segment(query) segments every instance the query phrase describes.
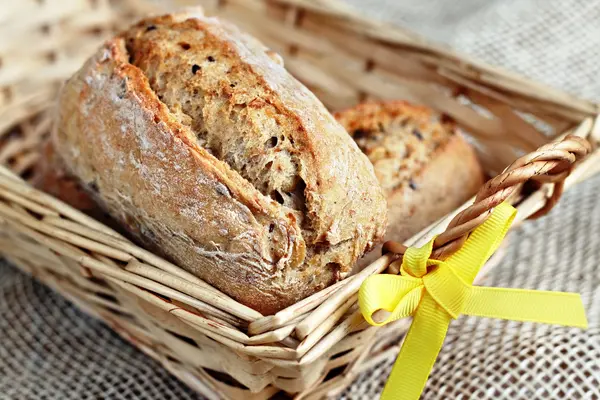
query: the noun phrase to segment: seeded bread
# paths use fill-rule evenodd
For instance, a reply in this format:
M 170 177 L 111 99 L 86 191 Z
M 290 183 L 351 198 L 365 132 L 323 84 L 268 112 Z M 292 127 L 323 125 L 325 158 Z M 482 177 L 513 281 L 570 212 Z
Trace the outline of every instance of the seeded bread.
M 386 224 L 385 198 L 367 158 L 315 96 L 284 69 L 281 59 L 254 39 L 216 19 L 189 12 L 144 20 L 104 45 L 66 84 L 60 93 L 58 117 L 53 134 L 54 147 L 69 170 L 104 209 L 146 244 L 160 250 L 170 259 L 237 300 L 265 314 L 271 314 L 345 277 L 358 258 L 382 238 Z
M 484 182 L 484 175 L 473 148 L 466 141 L 452 121 L 435 114 L 430 109 L 399 101 L 392 102 L 366 103 L 336 114 L 336 118 L 347 130 L 361 149 L 369 158 L 375 169 L 375 173 L 387 197 L 389 225 L 385 239 L 401 242 L 409 238 L 462 204 L 475 194 Z M 381 254 L 374 250 L 363 263 L 371 261 Z

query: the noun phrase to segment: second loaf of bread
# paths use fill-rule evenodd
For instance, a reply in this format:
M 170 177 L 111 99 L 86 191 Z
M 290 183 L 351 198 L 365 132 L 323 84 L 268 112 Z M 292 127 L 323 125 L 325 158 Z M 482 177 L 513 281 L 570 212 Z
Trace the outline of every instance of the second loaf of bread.
M 386 239 L 402 242 L 461 205 L 477 192 L 484 182 L 484 174 L 474 149 L 465 139 L 453 121 L 436 113 L 431 109 L 401 101 L 365 103 L 335 115 L 373 164 L 376 175 L 387 197 L 389 225 L 386 234 Z M 381 254 L 376 249 L 361 261 L 362 265 L 372 262 Z
M 344 277 L 358 258 L 383 236 L 386 223 L 385 198 L 368 160 L 314 95 L 286 72 L 280 58 L 252 38 L 215 19 L 189 14 L 176 14 L 144 20 L 104 45 L 62 89 L 53 139 L 54 145 L 68 169 L 109 213 L 142 239 L 184 268 L 243 303 L 265 314 L 273 313 Z

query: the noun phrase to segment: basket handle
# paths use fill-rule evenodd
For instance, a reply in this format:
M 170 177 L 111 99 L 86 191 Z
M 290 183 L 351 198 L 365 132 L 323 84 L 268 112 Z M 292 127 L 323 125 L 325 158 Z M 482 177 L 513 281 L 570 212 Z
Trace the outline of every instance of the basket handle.
M 564 181 L 571 171 L 575 163 L 584 158 L 591 152 L 592 148 L 588 141 L 578 136 L 568 136 L 561 140 L 544 145 L 537 150 L 519 158 L 500 174 L 486 182 L 479 191 L 476 196 L 473 204 L 456 215 L 449 224 L 445 231 L 435 238 L 431 258 L 443 260 L 459 250 L 471 232 L 487 220 L 491 213 L 492 209 L 518 192 L 525 183 L 531 182 L 537 185 L 551 182 L 554 186 L 552 194 L 542 209 L 541 209 L 528 218 L 537 218 L 547 213 L 557 202 L 563 192 Z M 403 244 L 388 240 L 383 247 L 383 253 L 391 252 L 401 255 L 405 252 L 406 248 Z

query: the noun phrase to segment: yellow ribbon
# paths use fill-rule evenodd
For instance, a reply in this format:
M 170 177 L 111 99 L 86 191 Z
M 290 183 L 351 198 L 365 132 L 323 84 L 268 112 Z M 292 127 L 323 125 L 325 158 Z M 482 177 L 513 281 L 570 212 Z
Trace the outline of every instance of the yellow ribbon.
M 516 210 L 505 202 L 496 207 L 488 220 L 473 232 L 460 250 L 444 261 L 429 259 L 433 245 L 433 240 L 421 248 L 409 248 L 403 258 L 400 275 L 373 275 L 364 281 L 359 292 L 359 306 L 364 317 L 371 325 L 380 326 L 401 318 L 413 316 L 413 320 L 381 398 L 414 400 L 419 398 L 445 338 L 450 321 L 462 314 L 476 316 L 563 325 L 587 328 L 587 322 L 582 301 L 579 294 L 569 293 L 471 286 L 480 269 L 497 248 L 506 234 L 516 214 Z M 383 322 L 373 321 L 373 314 L 379 310 L 385 310 L 391 313 Z

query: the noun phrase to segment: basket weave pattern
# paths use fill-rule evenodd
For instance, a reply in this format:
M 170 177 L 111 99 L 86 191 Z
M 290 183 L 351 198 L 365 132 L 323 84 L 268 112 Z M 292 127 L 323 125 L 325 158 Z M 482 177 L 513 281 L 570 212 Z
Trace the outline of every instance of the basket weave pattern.
M 0 38 L 17 31 L 20 39 L 34 44 L 34 48 L 19 49 L 19 40 L 6 42 L 0 50 L 0 161 L 11 169 L 0 167 L 0 252 L 19 267 L 63 294 L 85 311 L 106 321 L 114 330 L 159 361 L 184 382 L 210 398 L 235 398 L 266 399 L 279 392 L 294 393 L 303 398 L 317 398 L 338 393 L 357 375 L 397 351 L 397 339 L 407 321 L 400 321 L 379 329 L 367 326 L 356 306 L 359 284 L 370 274 L 384 272 L 397 257 L 390 253 L 384 256 L 357 275 L 336 284 L 272 316 L 264 316 L 240 304 L 185 271 L 139 247 L 107 227 L 46 194 L 33 189 L 24 181 L 38 157 L 39 144 L 52 124 L 48 108 L 62 79 L 70 75 L 108 34 L 151 8 L 141 1 L 61 1 L 40 2 L 28 1 L 13 5 L 6 12 L 17 23 L 2 25 Z M 399 30 L 360 18 L 336 2 L 293 0 L 230 0 L 226 1 L 202 1 L 207 14 L 221 15 L 258 37 L 284 57 L 287 68 L 315 92 L 332 111 L 366 100 L 402 98 L 425 104 L 452 118 L 472 136 L 488 174 L 496 175 L 518 157 L 567 134 L 594 140 L 598 137 L 597 106 L 465 58 Z M 552 205 L 562 189 L 562 181 L 579 153 L 575 138 L 564 159 L 554 157 L 534 175 L 554 176 L 523 192 L 523 179 L 511 185 L 506 197 L 519 208 L 518 222 Z M 564 184 L 564 189 L 596 172 L 597 152 L 576 167 Z M 461 209 L 405 243 L 409 245 L 422 243 L 444 230 Z M 528 156 L 521 169 L 539 158 Z M 539 156 L 544 156 L 550 147 L 545 147 Z

